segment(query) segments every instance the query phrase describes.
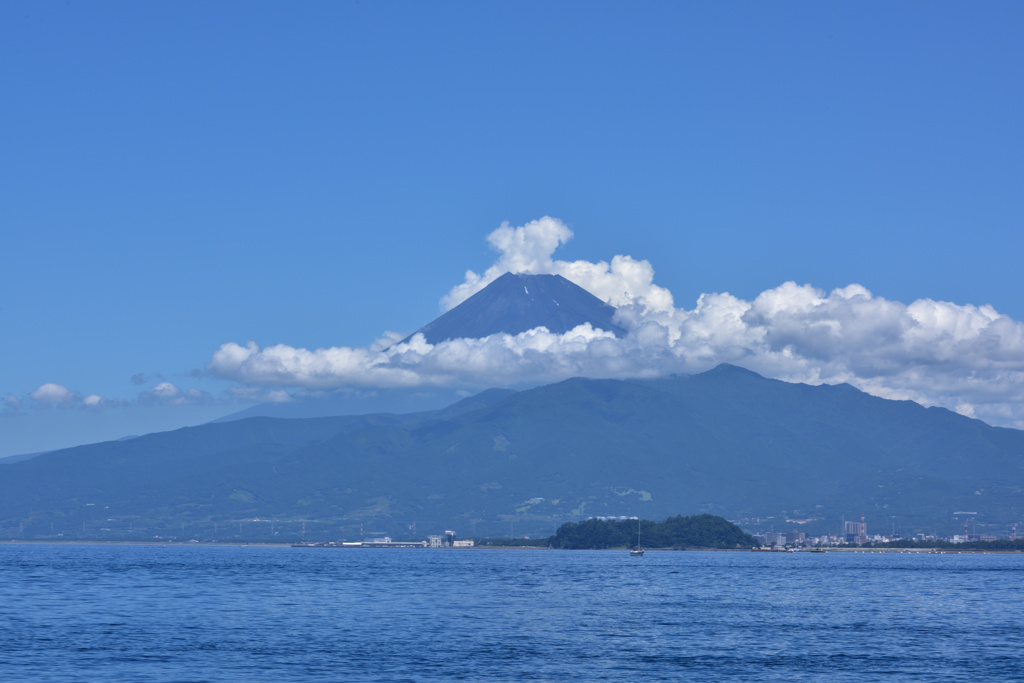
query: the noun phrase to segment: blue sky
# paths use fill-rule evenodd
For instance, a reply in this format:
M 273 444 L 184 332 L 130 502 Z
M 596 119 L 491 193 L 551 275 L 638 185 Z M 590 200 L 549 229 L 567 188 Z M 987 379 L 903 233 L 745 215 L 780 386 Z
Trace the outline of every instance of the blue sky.
M 578 261 L 599 265 L 620 254 L 648 264 L 653 284 L 671 292 L 676 312 L 660 311 L 659 324 L 682 335 L 657 367 L 697 371 L 713 360 L 748 360 L 752 369 L 793 381 L 848 381 L 876 394 L 947 406 L 998 423 L 1019 426 L 1022 372 L 1024 180 L 1024 6 L 1019 3 L 346 3 L 9 2 L 0 5 L 0 175 L 0 266 L 6 282 L 0 301 L 0 457 L 198 423 L 238 410 L 273 392 L 373 384 L 373 377 L 340 374 L 323 386 L 216 363 L 224 344 L 371 350 L 387 331 L 405 335 L 441 313 L 440 301 L 466 277 L 519 257 L 487 241 L 503 222 L 520 229 L 549 215 L 544 238 L 569 230 L 540 269 Z M 1001 328 L 936 360 L 903 345 L 873 362 L 874 333 L 824 345 L 801 337 L 810 324 L 802 318 L 760 327 L 758 341 L 717 340 L 699 360 L 678 350 L 693 337 L 700 295 L 727 292 L 764 320 L 763 292 L 788 312 L 806 290 L 778 290 L 786 282 L 812 286 L 840 320 L 851 320 L 830 291 L 857 283 L 896 320 L 914 318 L 914 301 L 952 302 L 952 315 L 998 320 Z M 783 367 L 778 354 L 795 354 L 802 363 Z M 925 333 L 914 348 L 938 344 Z M 649 304 L 641 285 L 632 302 Z

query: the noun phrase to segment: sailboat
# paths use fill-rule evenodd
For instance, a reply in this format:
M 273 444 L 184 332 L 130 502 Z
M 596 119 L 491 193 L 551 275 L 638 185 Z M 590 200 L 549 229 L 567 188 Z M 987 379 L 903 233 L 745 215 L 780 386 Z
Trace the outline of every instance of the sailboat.
M 636 548 L 630 549 L 630 556 L 644 556 L 644 550 L 640 544 L 640 519 L 638 515 L 638 532 L 637 534 L 638 540 Z

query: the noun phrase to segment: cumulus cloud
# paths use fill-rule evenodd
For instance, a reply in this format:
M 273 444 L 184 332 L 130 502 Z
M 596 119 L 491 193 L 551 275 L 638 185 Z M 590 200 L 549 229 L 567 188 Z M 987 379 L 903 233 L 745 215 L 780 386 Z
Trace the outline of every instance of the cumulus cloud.
M 53 383 L 47 383 L 42 385 L 30 394 L 31 399 L 39 403 L 46 404 L 65 404 L 73 402 L 77 400 L 77 395 L 70 391 L 65 387 L 61 385 Z
M 379 387 L 442 385 L 473 387 L 555 381 L 573 376 L 628 378 L 703 371 L 727 361 L 780 380 L 816 383 L 848 383 L 878 396 L 943 406 L 997 424 L 1024 427 L 1024 325 L 987 306 L 962 305 L 925 299 L 906 304 L 885 299 L 856 283 L 829 292 L 788 281 L 748 301 L 725 293 L 703 293 L 690 309 L 676 308 L 670 291 L 654 284 L 654 269 L 648 261 L 621 255 L 599 263 L 556 261 L 552 253 L 572 238 L 572 232 L 559 220 L 545 217 L 520 227 L 502 225 L 487 238 L 499 254 L 495 264 L 481 274 L 471 272 L 442 299 L 442 308 L 451 309 L 507 271 L 560 274 L 618 308 L 617 321 L 629 331 L 623 339 L 585 324 L 562 335 L 540 328 L 517 335 L 496 335 L 483 339 L 455 339 L 431 346 L 418 334 L 405 344 L 396 343 L 403 337 L 390 332 L 367 348 L 337 347 L 311 350 L 280 345 L 224 343 L 214 354 L 206 370 L 265 393 L 267 387 L 325 390 L 348 386 Z
M 171 382 L 164 381 L 159 383 L 145 392 L 139 395 L 139 403 L 145 405 L 159 404 L 164 405 L 185 405 L 206 404 L 214 401 L 213 397 L 207 392 L 192 388 L 183 390 Z
M 24 406 L 29 406 L 39 410 L 54 406 L 67 409 L 73 408 L 93 410 L 108 406 L 115 405 L 119 403 L 94 393 L 83 398 L 78 392 L 73 391 L 62 385 L 54 383 L 46 383 L 30 393 L 22 400 L 11 395 L 6 402 L 6 407 L 13 410 L 19 410 Z
M 669 312 L 674 303 L 669 291 L 653 284 L 654 269 L 647 260 L 638 261 L 629 256 L 615 256 L 610 262 L 562 261 L 552 259 L 553 252 L 572 238 L 573 232 L 558 219 L 544 217 L 520 227 L 512 227 L 506 222 L 488 236 L 488 241 L 500 254 L 498 261 L 481 275 L 467 270 L 464 283 L 456 286 L 442 300 L 442 309 L 449 310 L 482 289 L 505 273 L 555 274 L 563 276 L 615 307 L 638 307 L 642 311 Z
M 170 382 L 162 381 L 138 395 L 136 400 L 126 400 L 106 397 L 93 393 L 85 396 L 58 383 L 46 383 L 26 395 L 19 397 L 12 395 L 7 396 L 0 405 L 0 412 L 7 414 L 20 414 L 27 408 L 42 410 L 56 406 L 62 409 L 81 409 L 89 411 L 138 405 L 203 405 L 221 402 L 208 392 L 193 388 L 181 388 Z M 273 392 L 262 392 L 259 400 L 290 400 L 281 397 Z M 133 383 L 137 383 L 136 376 L 132 378 Z
M 308 388 L 331 388 L 351 384 L 381 386 L 408 386 L 423 383 L 414 371 L 390 363 L 388 355 L 384 351 L 368 348 L 333 347 L 314 351 L 282 345 L 275 345 L 261 349 L 255 342 L 249 341 L 245 347 L 233 342 L 225 343 L 214 354 L 208 368 L 219 376 L 255 384 L 300 386 Z
M 227 392 L 230 397 L 237 401 L 253 403 L 288 403 L 300 398 L 312 397 L 323 398 L 328 395 L 323 392 L 313 392 L 303 391 L 292 394 L 285 390 L 281 389 L 269 390 L 265 388 L 256 386 L 233 386 L 228 388 Z
M 82 398 L 82 406 L 88 408 L 93 409 L 101 407 L 105 403 L 105 399 L 101 396 L 95 394 Z
M 177 398 L 181 395 L 181 390 L 176 386 L 169 382 L 162 382 L 151 388 L 149 394 L 155 398 L 166 400 Z

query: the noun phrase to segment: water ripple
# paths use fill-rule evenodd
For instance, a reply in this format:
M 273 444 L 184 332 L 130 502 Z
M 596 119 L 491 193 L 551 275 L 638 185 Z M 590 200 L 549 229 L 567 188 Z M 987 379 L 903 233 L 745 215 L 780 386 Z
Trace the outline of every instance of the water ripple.
M 222 683 L 233 681 L 575 681 L 646 680 L 867 681 L 881 678 L 911 681 L 1024 680 L 1024 617 L 1018 607 L 1024 555 L 842 555 L 650 552 L 642 560 L 617 552 L 366 550 L 223 547 L 0 545 L 0 680 L 69 682 L 107 680 Z

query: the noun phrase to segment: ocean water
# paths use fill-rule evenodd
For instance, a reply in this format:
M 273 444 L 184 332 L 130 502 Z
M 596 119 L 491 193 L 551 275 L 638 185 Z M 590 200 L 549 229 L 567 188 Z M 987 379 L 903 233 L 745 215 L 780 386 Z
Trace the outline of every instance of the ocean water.
M 993 681 L 1024 680 L 1024 555 L 839 554 L 718 552 L 649 552 L 641 559 L 621 551 L 473 550 L 399 550 L 258 547 L 31 545 L 0 544 L 0 681 L 136 681 L 140 682 L 313 681 Z

